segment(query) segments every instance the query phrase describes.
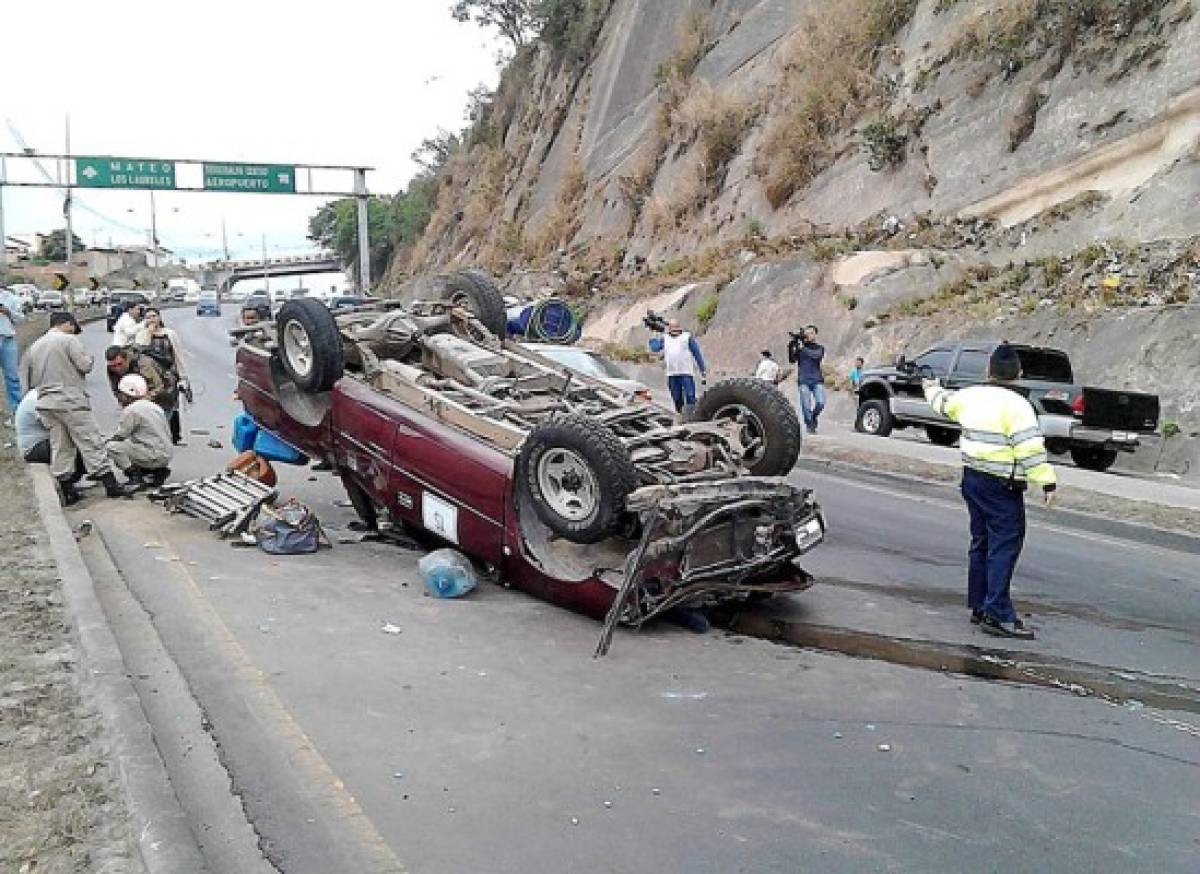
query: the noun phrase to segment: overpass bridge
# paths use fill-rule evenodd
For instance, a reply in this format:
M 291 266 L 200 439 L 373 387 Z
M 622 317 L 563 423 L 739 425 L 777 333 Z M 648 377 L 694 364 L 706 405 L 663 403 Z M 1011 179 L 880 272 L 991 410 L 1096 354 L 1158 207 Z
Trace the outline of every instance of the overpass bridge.
M 345 268 L 337 257 L 328 253 L 253 260 L 217 261 L 202 265 L 198 271 L 198 278 L 203 287 L 216 287 L 222 295 L 227 294 L 235 283 L 243 280 L 291 277 L 330 272 L 342 272 Z

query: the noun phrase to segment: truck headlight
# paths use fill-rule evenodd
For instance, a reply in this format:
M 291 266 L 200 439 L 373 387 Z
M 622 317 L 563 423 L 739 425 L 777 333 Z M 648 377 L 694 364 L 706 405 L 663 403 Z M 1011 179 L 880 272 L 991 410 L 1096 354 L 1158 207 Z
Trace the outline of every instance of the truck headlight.
M 823 522 L 819 516 L 815 516 L 796 528 L 795 539 L 797 547 L 802 553 L 808 551 L 823 539 L 824 533 L 824 527 Z

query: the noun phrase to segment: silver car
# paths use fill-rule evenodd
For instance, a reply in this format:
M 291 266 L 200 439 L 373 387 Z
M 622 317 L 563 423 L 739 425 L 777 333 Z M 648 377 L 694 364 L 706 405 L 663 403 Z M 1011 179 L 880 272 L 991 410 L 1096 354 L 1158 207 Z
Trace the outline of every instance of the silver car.
M 521 344 L 524 348 L 580 373 L 600 380 L 630 397 L 634 397 L 647 401 L 652 399 L 651 392 L 646 385 L 637 380 L 627 377 L 618 365 L 592 350 L 577 346 L 549 344 Z

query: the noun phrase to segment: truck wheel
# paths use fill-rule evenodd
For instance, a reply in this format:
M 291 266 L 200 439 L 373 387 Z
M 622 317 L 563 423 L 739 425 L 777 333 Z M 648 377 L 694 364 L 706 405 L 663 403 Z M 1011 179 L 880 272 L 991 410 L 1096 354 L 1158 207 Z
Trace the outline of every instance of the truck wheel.
M 287 301 L 281 308 L 276 318 L 279 354 L 284 368 L 302 391 L 314 393 L 328 391 L 342 375 L 344 366 L 342 342 L 336 322 L 330 310 L 318 300 L 310 297 Z
M 1071 458 L 1077 466 L 1084 469 L 1102 472 L 1108 470 L 1116 461 L 1118 454 L 1117 450 L 1109 450 L 1098 448 L 1089 448 L 1075 447 L 1070 450 Z
M 475 270 L 468 270 L 450 274 L 445 277 L 444 298 L 454 304 L 470 310 L 481 323 L 497 338 L 502 339 L 506 338 L 507 314 L 503 296 L 492 280 L 485 273 Z
M 860 404 L 856 415 L 855 430 L 862 433 L 878 436 L 885 437 L 891 433 L 894 423 L 887 401 L 877 399 L 864 401 Z
M 740 437 L 747 450 L 743 462 L 753 476 L 784 476 L 792 470 L 800 453 L 802 438 L 800 421 L 793 407 L 778 389 L 763 380 L 755 378 L 730 378 L 716 383 L 706 391 L 696 404 L 695 419 L 701 421 L 734 421 L 740 426 Z
M 555 533 L 575 543 L 595 543 L 609 536 L 619 525 L 627 497 L 639 484 L 638 472 L 626 447 L 610 429 L 587 417 L 573 414 L 557 414 L 532 430 L 520 449 L 516 463 L 517 482 L 528 494 L 540 520 Z
M 960 432 L 956 429 L 940 426 L 928 425 L 924 427 L 930 443 L 940 446 L 951 447 L 958 443 L 960 436 Z

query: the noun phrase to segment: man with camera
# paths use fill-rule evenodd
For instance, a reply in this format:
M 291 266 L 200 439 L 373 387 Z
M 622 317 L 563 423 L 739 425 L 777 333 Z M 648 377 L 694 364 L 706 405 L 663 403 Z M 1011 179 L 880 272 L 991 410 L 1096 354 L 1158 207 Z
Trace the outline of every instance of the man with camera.
M 819 417 L 826 405 L 826 394 L 823 382 L 822 363 L 825 352 L 824 347 L 817 342 L 818 330 L 816 326 L 809 324 L 800 333 L 790 332 L 791 339 L 788 346 L 788 362 L 796 364 L 801 411 L 808 433 L 817 434 Z
M 643 321 L 647 327 L 656 333 L 648 343 L 651 351 L 662 356 L 666 367 L 669 389 L 677 414 L 686 420 L 696 403 L 695 371 L 698 366 L 702 382 L 706 382 L 706 365 L 698 343 L 691 333 L 683 331 L 677 319 L 664 320 L 656 314 L 650 312 Z

